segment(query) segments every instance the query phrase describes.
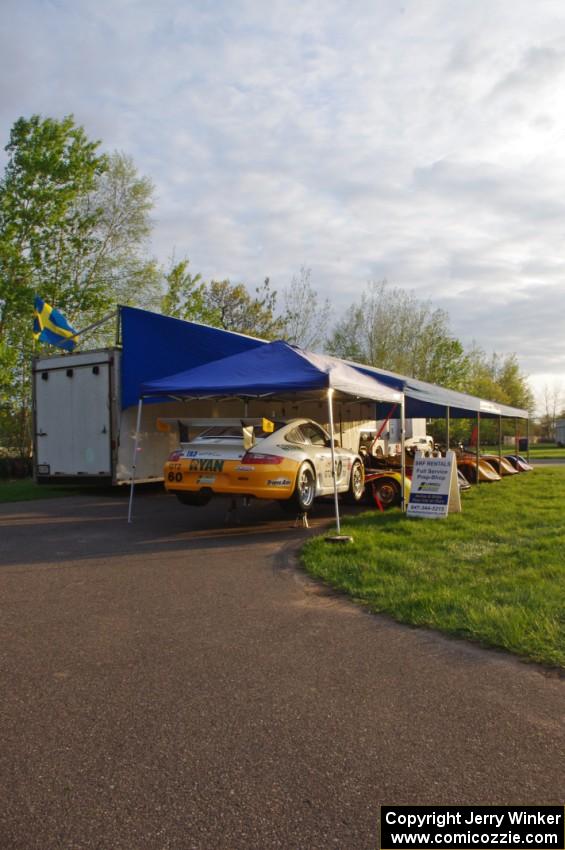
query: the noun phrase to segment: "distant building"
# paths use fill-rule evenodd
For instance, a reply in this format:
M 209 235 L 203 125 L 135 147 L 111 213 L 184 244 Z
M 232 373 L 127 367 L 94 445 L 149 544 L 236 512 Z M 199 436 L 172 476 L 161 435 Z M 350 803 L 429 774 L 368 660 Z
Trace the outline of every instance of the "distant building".
M 559 446 L 565 446 L 565 418 L 556 420 L 555 433 L 555 439 Z

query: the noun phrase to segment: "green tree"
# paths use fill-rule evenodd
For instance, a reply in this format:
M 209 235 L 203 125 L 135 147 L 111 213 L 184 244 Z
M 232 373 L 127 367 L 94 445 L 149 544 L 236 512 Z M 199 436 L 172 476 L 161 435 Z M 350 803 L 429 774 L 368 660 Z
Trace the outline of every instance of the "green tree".
M 251 296 L 244 284 L 232 284 L 229 280 L 213 281 L 206 285 L 204 301 L 206 313 L 210 318 L 210 323 L 221 328 L 266 339 L 274 339 L 282 335 L 284 328 L 284 320 L 275 316 L 276 300 L 277 296 L 275 291 L 271 290 L 269 278 L 266 278 L 262 286 L 255 289 L 255 297 Z
M 255 297 L 251 295 L 244 284 L 233 284 L 229 280 L 202 282 L 199 274 L 193 276 L 188 267 L 190 261 L 187 259 L 175 264 L 165 276 L 166 292 L 161 301 L 162 311 L 168 315 L 188 320 L 197 321 L 230 331 L 270 339 L 280 337 L 284 329 L 284 319 L 275 316 L 276 294 L 270 287 L 270 282 L 267 277 L 262 286 L 255 289 Z
M 539 435 L 546 440 L 554 440 L 556 424 L 558 419 L 565 417 L 565 409 L 560 411 L 564 396 L 562 386 L 559 380 L 555 380 L 552 384 L 546 383 L 543 387 L 541 394 L 541 413 L 539 423 Z
M 534 398 L 526 378 L 521 372 L 516 356 L 512 354 L 503 356 L 496 353 L 488 354 L 481 348 L 475 344 L 468 350 L 469 369 L 466 390 L 469 394 L 491 401 L 527 410 L 533 415 Z M 481 443 L 485 445 L 498 443 L 499 435 L 499 419 L 483 417 L 480 428 Z M 452 424 L 452 437 L 468 442 L 476 421 L 472 419 L 468 421 L 460 421 Z M 502 419 L 502 435 L 515 436 L 515 422 L 511 419 Z M 517 428 L 523 429 L 520 423 Z
M 58 304 L 64 298 L 68 283 L 64 270 L 70 253 L 83 253 L 99 214 L 98 210 L 86 207 L 78 202 L 95 189 L 97 179 L 108 169 L 108 157 L 96 153 L 99 143 L 88 141 L 81 127 L 76 127 L 71 116 L 59 121 L 34 116 L 28 120 L 21 118 L 14 124 L 7 149 L 9 159 L 0 188 L 0 337 L 4 337 L 14 319 L 29 311 L 35 291 L 40 285 L 45 297 Z
M 150 228 L 149 213 L 152 203 L 150 182 L 138 177 L 129 158 L 119 153 L 109 156 L 99 152 L 100 141 L 90 141 L 71 116 L 58 120 L 35 115 L 29 119 L 21 118 L 14 124 L 6 150 L 9 156 L 4 175 L 0 182 L 0 390 L 0 429 L 4 422 L 2 441 L 21 451 L 29 447 L 31 331 L 33 296 L 37 294 L 61 310 L 78 330 L 100 318 L 118 301 L 139 304 L 143 297 L 156 299 L 159 280 L 157 265 L 142 255 Z M 103 330 L 96 341 L 105 341 L 108 331 Z M 6 421 L 10 424 L 10 434 L 6 437 Z
M 327 345 L 329 352 L 337 356 L 407 375 L 455 389 L 464 389 L 469 370 L 468 359 L 460 342 L 450 334 L 447 314 L 443 310 L 433 308 L 429 302 L 419 302 L 413 293 L 396 288 L 390 288 L 386 281 L 369 283 L 359 302 L 348 309 L 343 319 L 336 325 Z
M 214 318 L 206 315 L 205 304 L 205 298 L 206 286 L 203 282 L 200 274 L 193 275 L 189 269 L 190 262 L 187 257 L 177 263 L 173 261 L 170 269 L 164 276 L 166 290 L 161 300 L 161 310 L 165 315 L 186 320 L 205 322 L 206 318 Z
M 497 369 L 497 381 L 500 386 L 506 393 L 511 405 L 517 407 L 525 409 L 533 413 L 535 401 L 533 393 L 528 383 L 527 376 L 521 371 L 516 354 L 509 354 L 503 357 L 500 357 Z
M 468 353 L 470 368 L 468 382 L 468 393 L 493 401 L 519 408 L 525 409 L 533 413 L 534 405 L 534 397 L 526 377 L 521 371 L 517 358 L 515 354 L 501 355 L 495 352 L 488 356 L 480 347 L 474 345 Z
M 7 150 L 9 159 L 0 187 L 0 350 L 2 358 L 0 365 L 0 406 L 3 424 L 9 423 L 12 446 L 22 453 L 29 444 L 31 326 L 33 295 L 40 291 L 52 304 L 62 304 L 66 293 L 67 279 L 63 270 L 71 253 L 83 250 L 96 218 L 96 210 L 80 209 L 79 200 L 95 188 L 96 181 L 107 169 L 107 157 L 97 154 L 98 143 L 89 141 L 70 116 L 60 121 L 34 116 L 28 120 L 21 118 L 13 125 Z
M 148 244 L 151 233 L 151 221 L 150 216 L 154 203 L 153 197 L 154 187 L 150 179 L 139 175 L 131 157 L 121 152 L 114 152 L 108 158 L 108 168 L 97 182 L 95 190 L 84 198 L 83 205 L 99 212 L 93 235 L 92 253 L 85 258 L 81 283 L 79 270 L 77 270 L 76 287 L 80 294 L 93 284 L 103 292 L 104 309 L 117 303 L 158 309 L 161 294 L 160 285 L 160 272 L 154 259 L 148 256 Z
M 255 289 L 255 296 L 251 295 L 244 283 L 234 284 L 228 280 L 203 282 L 200 274 L 193 275 L 189 268 L 189 260 L 186 258 L 181 261 L 173 264 L 164 277 L 166 291 L 161 300 L 161 311 L 167 315 L 191 321 L 196 321 L 226 330 L 268 339 L 273 339 L 282 336 L 285 326 L 284 319 L 275 315 L 277 293 L 270 288 L 270 282 L 267 277 L 262 286 Z
M 302 266 L 298 275 L 293 276 L 291 283 L 283 292 L 284 311 L 281 317 L 284 323 L 284 336 L 287 341 L 309 350 L 315 350 L 323 347 L 327 337 L 329 329 L 331 312 L 331 305 L 329 299 L 320 302 L 318 294 L 311 284 L 311 269 Z
M 158 310 L 162 298 L 161 284 L 162 272 L 154 258 L 148 256 L 148 246 L 151 229 L 150 213 L 153 207 L 153 183 L 147 178 L 139 175 L 131 157 L 121 152 L 114 152 L 107 157 L 108 168 L 97 181 L 95 189 L 78 202 L 86 208 L 99 211 L 90 242 L 90 253 L 84 253 L 80 267 L 75 257 L 76 265 L 70 293 L 65 309 L 78 327 L 84 327 L 98 320 L 118 304 Z M 88 335 L 88 347 L 112 344 L 115 336 L 114 323 L 107 323 Z

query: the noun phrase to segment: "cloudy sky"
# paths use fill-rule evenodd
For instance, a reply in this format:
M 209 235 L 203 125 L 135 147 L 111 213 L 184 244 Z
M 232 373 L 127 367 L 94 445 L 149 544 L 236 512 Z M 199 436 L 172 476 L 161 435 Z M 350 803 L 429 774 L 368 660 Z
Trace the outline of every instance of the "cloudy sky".
M 101 138 L 105 150 L 124 150 L 157 187 L 152 252 L 161 260 L 188 255 L 196 272 L 257 285 L 269 274 L 275 289 L 283 289 L 303 265 L 312 269 L 311 283 L 334 303 L 336 317 L 359 295 L 368 280 L 385 278 L 448 310 L 453 331 L 465 344 L 475 340 L 488 351 L 515 352 L 536 389 L 565 379 L 565 3 L 557 0 L 268 0 L 2 0 L 0 43 L 0 127 L 3 147 L 16 118 L 36 113 L 57 118 L 72 112 L 91 138 Z

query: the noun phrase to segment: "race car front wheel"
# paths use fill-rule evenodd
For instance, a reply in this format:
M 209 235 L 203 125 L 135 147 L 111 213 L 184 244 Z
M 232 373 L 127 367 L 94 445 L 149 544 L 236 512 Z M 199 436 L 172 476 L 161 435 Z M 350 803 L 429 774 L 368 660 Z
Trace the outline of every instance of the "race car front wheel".
M 358 504 L 363 498 L 365 494 L 364 477 L 364 468 L 362 464 L 359 460 L 355 460 L 352 466 L 348 491 L 345 497 L 346 501 L 350 504 Z

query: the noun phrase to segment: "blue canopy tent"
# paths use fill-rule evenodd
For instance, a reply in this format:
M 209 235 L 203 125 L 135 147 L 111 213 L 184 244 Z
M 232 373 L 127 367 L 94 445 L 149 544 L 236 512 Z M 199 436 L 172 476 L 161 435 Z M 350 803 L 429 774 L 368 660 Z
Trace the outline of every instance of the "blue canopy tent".
M 365 365 L 354 364 L 349 362 L 366 375 L 373 376 L 383 383 L 404 392 L 406 401 L 406 417 L 441 418 L 448 407 L 452 418 L 468 418 L 479 412 L 483 417 L 494 418 L 499 416 L 528 419 L 528 411 L 500 403 L 494 402 L 407 376 L 401 375 L 378 368 Z
M 446 418 L 446 448 L 449 449 L 451 419 L 476 418 L 476 456 L 477 483 L 479 483 L 480 441 L 480 427 L 482 419 L 498 419 L 499 449 L 499 458 L 502 459 L 502 418 L 513 418 L 515 423 L 516 454 L 520 453 L 517 426 L 517 419 L 526 420 L 527 454 L 529 459 L 529 411 L 487 400 L 461 392 L 449 389 L 410 377 L 401 375 L 374 367 L 351 364 L 367 375 L 376 377 L 380 381 L 403 392 L 405 399 L 405 415 L 409 417 Z
M 263 340 L 193 322 L 186 321 L 135 308 L 122 306 L 120 310 L 120 327 L 123 346 L 121 366 L 121 401 L 123 409 L 138 403 L 140 383 L 153 380 L 178 372 L 264 345 Z
M 376 377 L 365 374 L 336 358 L 311 353 L 282 341 L 276 341 L 176 374 L 141 384 L 132 470 L 129 519 L 131 519 L 136 457 L 143 401 L 150 398 L 199 399 L 238 397 L 244 399 L 287 399 L 299 395 L 303 398 L 327 398 L 334 476 L 334 494 L 337 530 L 339 535 L 340 527 L 336 478 L 335 474 L 333 397 L 352 397 L 364 400 L 398 403 L 403 417 L 404 402 L 403 393 L 380 382 Z
M 283 341 L 276 341 L 179 373 L 141 384 L 140 395 L 145 397 L 200 398 L 231 396 L 246 398 L 287 397 L 296 393 L 308 392 L 312 395 L 330 389 L 342 394 L 370 400 L 400 401 L 402 393 L 378 380 L 375 376 L 367 375 L 339 359 L 306 351 Z

